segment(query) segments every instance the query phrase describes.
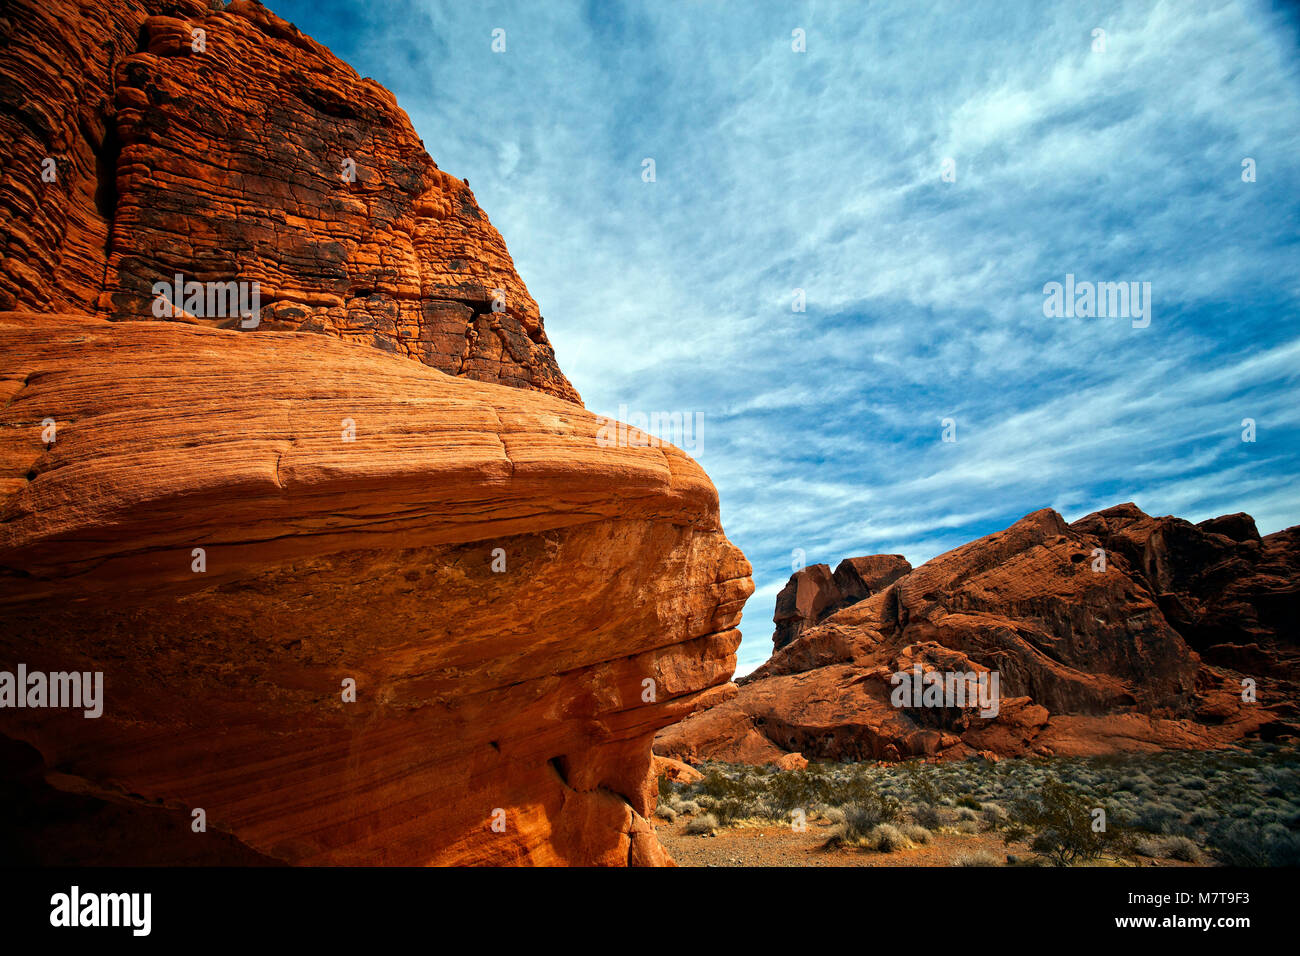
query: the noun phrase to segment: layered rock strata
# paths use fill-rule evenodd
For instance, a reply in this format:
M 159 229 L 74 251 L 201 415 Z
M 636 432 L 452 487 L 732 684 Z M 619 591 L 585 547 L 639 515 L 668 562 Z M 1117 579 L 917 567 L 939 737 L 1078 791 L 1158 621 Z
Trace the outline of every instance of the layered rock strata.
M 2 735 L 24 746 L 27 776 L 154 824 L 105 837 L 123 844 L 111 862 L 138 862 L 148 843 L 174 839 L 192 859 L 229 861 L 232 855 L 299 864 L 526 863 L 668 863 L 647 821 L 655 796 L 650 743 L 654 732 L 729 689 L 741 607 L 752 590 L 748 564 L 719 528 L 716 492 L 696 463 L 672 446 L 601 447 L 596 418 L 570 402 L 533 392 L 453 378 L 423 365 L 314 334 L 270 332 L 255 335 L 183 325 L 8 313 L 0 322 L 0 670 L 103 673 L 103 716 L 88 719 L 76 708 L 5 708 Z M 191 814 L 203 809 L 208 832 L 190 833 Z
M 1300 527 L 1260 538 L 1249 515 L 1230 515 L 1195 525 L 1174 517 L 1152 518 L 1128 503 L 1068 524 L 1052 510 L 1035 511 L 1007 529 L 946 553 L 894 580 L 883 589 L 804 628 L 752 674 L 742 679 L 736 695 L 660 733 L 655 752 L 679 758 L 771 762 L 795 752 L 812 759 L 886 760 L 1041 754 L 1090 754 L 1162 748 L 1210 748 L 1250 737 L 1294 737 L 1300 729 L 1300 634 Z M 895 696 L 904 683 L 897 675 L 918 673 L 998 675 L 998 706 L 986 707 L 954 695 L 937 707 Z M 786 591 L 806 587 L 797 574 Z
M 115 320 L 166 318 L 237 329 L 315 331 L 409 357 L 451 374 L 581 400 L 555 361 L 538 306 L 517 274 L 505 244 L 464 181 L 437 168 L 391 93 L 252 0 L 207 4 L 193 0 L 112 0 L 106 3 L 12 0 L 0 18 L 0 140 L 6 144 L 0 203 L 0 309 L 87 314 Z M 195 309 L 171 296 L 160 302 L 159 283 L 174 285 L 240 283 L 248 301 L 255 282 L 260 311 L 255 325 L 227 303 Z

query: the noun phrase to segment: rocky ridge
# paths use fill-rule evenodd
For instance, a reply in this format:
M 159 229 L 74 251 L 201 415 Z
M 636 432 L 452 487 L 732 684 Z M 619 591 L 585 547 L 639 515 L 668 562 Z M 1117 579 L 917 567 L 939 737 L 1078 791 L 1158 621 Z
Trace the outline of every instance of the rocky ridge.
M 738 683 L 738 694 L 659 733 L 655 752 L 679 758 L 770 763 L 796 752 L 811 760 L 954 759 L 973 755 L 1084 754 L 1163 748 L 1208 748 L 1255 736 L 1270 739 L 1298 734 L 1300 657 L 1300 526 L 1260 538 L 1249 515 L 1228 515 L 1195 525 L 1174 517 L 1153 518 L 1127 503 L 1067 524 L 1055 511 L 1043 510 L 901 575 L 882 589 L 835 611 L 841 593 L 823 566 L 796 573 L 778 601 L 773 656 Z M 999 674 L 1001 703 L 992 717 L 973 706 L 895 706 L 893 675 L 919 667 L 924 672 Z M 807 613 L 790 639 L 790 594 Z

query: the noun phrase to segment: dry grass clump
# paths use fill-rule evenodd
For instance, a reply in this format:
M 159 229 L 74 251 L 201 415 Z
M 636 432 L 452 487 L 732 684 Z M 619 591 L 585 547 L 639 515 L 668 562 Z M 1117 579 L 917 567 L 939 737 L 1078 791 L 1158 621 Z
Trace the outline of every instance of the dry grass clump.
M 711 835 L 715 833 L 719 825 L 718 819 L 712 813 L 705 813 L 694 817 L 686 824 L 685 833 L 692 835 Z
M 970 850 L 959 852 L 952 857 L 950 865 L 960 867 L 989 867 L 1002 865 L 1002 860 L 998 855 L 986 850 Z

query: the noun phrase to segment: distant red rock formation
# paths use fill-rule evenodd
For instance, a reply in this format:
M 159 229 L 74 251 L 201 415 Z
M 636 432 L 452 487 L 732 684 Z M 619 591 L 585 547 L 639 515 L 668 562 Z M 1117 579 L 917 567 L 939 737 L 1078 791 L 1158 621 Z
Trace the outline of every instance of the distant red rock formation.
M 776 648 L 768 662 L 740 681 L 737 694 L 659 733 L 655 752 L 680 758 L 768 762 L 790 752 L 822 760 L 1045 754 L 1088 754 L 1127 750 L 1214 747 L 1252 736 L 1271 738 L 1297 734 L 1300 669 L 1300 526 L 1261 538 L 1248 515 L 1227 515 L 1196 525 L 1173 517 L 1153 518 L 1127 503 L 1067 524 L 1052 510 L 1037 511 L 1009 527 L 933 559 L 856 603 L 826 615 L 836 595 L 823 566 L 795 574 L 778 604 L 778 636 L 783 622 L 799 621 L 799 632 Z M 919 663 L 922 673 L 997 675 L 1000 694 L 996 715 L 982 715 L 978 706 L 900 706 L 896 692 Z
M 806 629 L 835 611 L 869 597 L 912 569 L 910 564 L 900 555 L 877 555 L 843 560 L 832 573 L 828 565 L 816 564 L 795 572 L 777 597 L 773 620 L 776 626 L 773 638 L 774 651 L 782 649 Z

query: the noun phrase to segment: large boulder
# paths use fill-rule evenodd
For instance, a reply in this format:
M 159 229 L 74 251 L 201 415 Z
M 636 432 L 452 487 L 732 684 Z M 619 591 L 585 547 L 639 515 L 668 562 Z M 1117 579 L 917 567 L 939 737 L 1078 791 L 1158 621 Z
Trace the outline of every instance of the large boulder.
M 913 569 L 904 556 L 895 554 L 845 558 L 836 568 L 833 576 L 840 595 L 840 606 L 847 606 L 863 600 L 879 592 Z
M 773 620 L 776 626 L 773 637 L 773 648 L 776 652 L 786 647 L 808 628 L 818 623 L 836 611 L 872 596 L 912 569 L 910 565 L 902 555 L 876 555 L 843 559 L 832 574 L 828 564 L 816 564 L 796 571 L 778 595 Z
M 814 624 L 840 603 L 841 595 L 829 567 L 824 564 L 816 564 L 797 570 L 777 596 L 773 619 L 775 626 L 773 637 L 773 650 L 779 650 L 795 640 L 803 630 Z
M 652 734 L 723 691 L 734 669 L 741 607 L 752 590 L 749 565 L 719 528 L 716 491 L 696 463 L 672 446 L 601 447 L 598 419 L 572 403 L 534 392 L 454 378 L 412 361 L 306 333 L 243 334 L 170 323 L 130 323 L 18 313 L 0 320 L 0 671 L 103 673 L 103 715 L 89 719 L 73 709 L 6 709 L 2 734 L 37 751 L 44 786 L 133 812 L 116 862 L 136 862 L 160 838 L 227 852 L 233 844 L 269 860 L 296 863 L 665 863 L 648 824 L 655 797 Z M 59 850 L 62 832 L 36 821 L 26 848 L 40 859 Z M 189 833 L 194 809 L 204 810 L 209 835 Z

